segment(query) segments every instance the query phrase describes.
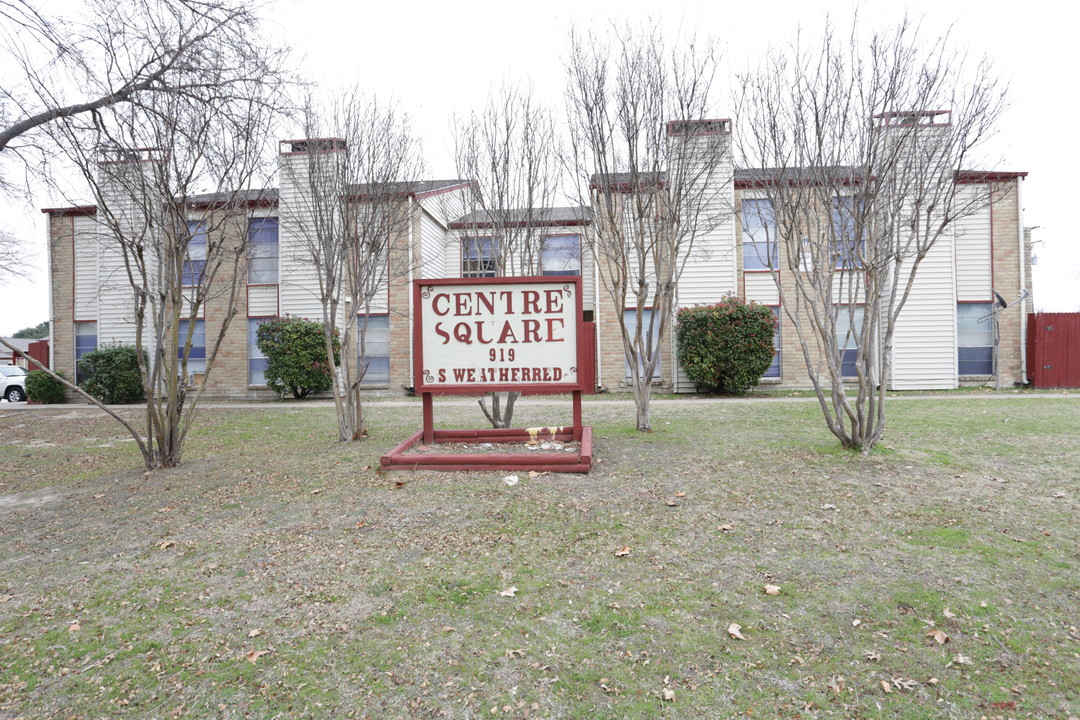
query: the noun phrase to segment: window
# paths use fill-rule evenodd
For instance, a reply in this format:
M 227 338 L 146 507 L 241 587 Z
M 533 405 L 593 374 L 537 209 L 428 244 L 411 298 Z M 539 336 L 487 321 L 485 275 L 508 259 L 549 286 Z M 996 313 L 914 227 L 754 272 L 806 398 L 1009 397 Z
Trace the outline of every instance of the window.
M 840 305 L 836 307 L 836 317 L 835 328 L 837 347 L 841 357 L 841 376 L 846 377 L 857 377 L 858 342 L 863 322 L 864 312 L 863 306 Z
M 957 303 L 958 373 L 962 375 L 993 375 L 993 330 L 992 303 Z
M 778 250 L 775 217 L 771 203 L 768 199 L 748 199 L 742 201 L 743 270 L 766 270 L 778 268 Z
M 781 378 L 781 345 L 780 322 L 780 308 L 774 306 L 772 309 L 776 323 L 775 326 L 773 342 L 774 346 L 774 353 L 772 363 L 762 376 L 764 378 Z
M 541 268 L 543 276 L 558 275 L 581 275 L 581 239 L 579 235 L 552 235 L 542 238 Z
M 257 332 L 259 325 L 270 318 L 248 318 L 248 357 L 249 375 L 248 384 L 258 386 L 267 385 L 264 372 L 268 367 L 268 360 L 258 347 L 257 340 Z
M 495 277 L 496 273 L 499 244 L 497 238 L 487 237 L 467 237 L 462 239 L 462 278 L 471 278 Z
M 863 267 L 863 259 L 865 252 L 865 237 L 857 238 L 855 210 L 855 199 L 851 197 L 833 198 L 832 224 L 833 238 L 832 254 L 835 259 L 834 264 L 835 269 L 854 269 Z
M 648 334 L 651 326 L 653 335 L 652 340 L 652 346 L 655 350 L 659 345 L 659 321 L 653 326 L 652 319 L 653 314 L 651 308 L 644 308 L 641 313 L 643 342 L 648 342 Z M 636 331 L 637 323 L 637 313 L 635 309 L 624 310 L 624 320 L 627 332 L 632 339 Z M 662 379 L 662 361 L 658 358 L 653 376 L 654 381 Z M 625 364 L 626 377 L 631 378 L 631 369 L 628 360 Z
M 368 322 L 364 340 L 364 348 L 366 352 L 367 369 L 362 379 L 362 384 L 369 385 L 387 385 L 390 381 L 390 348 L 389 315 L 367 315 Z M 364 316 L 358 316 L 357 321 L 358 340 L 357 345 L 357 359 L 359 363 L 359 332 L 363 331 Z
M 194 287 L 202 283 L 207 257 L 207 239 L 205 223 L 200 221 L 189 221 L 185 224 L 188 236 L 187 253 L 182 270 L 182 285 Z
M 278 284 L 278 257 L 279 253 L 278 222 L 277 218 L 254 218 L 249 221 L 248 231 L 249 243 L 249 257 L 248 284 Z
M 187 374 L 206 372 L 206 351 L 205 320 L 196 320 L 193 329 L 187 364 Z M 186 343 L 189 324 L 189 320 L 180 320 L 177 347 L 177 357 L 183 362 L 184 348 Z
M 74 322 L 75 334 L 76 384 L 79 380 L 78 373 L 78 360 L 88 353 L 97 349 L 97 321 L 91 321 L 87 322 Z

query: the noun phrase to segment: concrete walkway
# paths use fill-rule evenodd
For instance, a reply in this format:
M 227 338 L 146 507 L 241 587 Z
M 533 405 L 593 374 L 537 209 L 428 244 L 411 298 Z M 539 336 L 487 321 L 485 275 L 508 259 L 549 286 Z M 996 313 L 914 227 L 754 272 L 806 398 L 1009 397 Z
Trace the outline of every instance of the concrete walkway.
M 1080 400 L 1080 391 L 1006 391 L 991 393 L 923 393 L 914 392 L 891 393 L 887 396 L 889 401 L 959 400 L 997 400 L 1038 399 L 1044 400 L 1059 399 Z M 785 397 L 748 395 L 741 397 L 718 397 L 652 398 L 652 405 L 686 404 L 817 403 L 816 396 Z M 260 402 L 202 402 L 199 408 L 214 409 L 250 409 L 283 410 L 330 408 L 335 406 L 332 400 L 285 400 Z M 96 406 L 88 403 L 76 403 L 60 405 L 30 405 L 26 403 L 11 403 L 0 399 L 0 413 L 54 409 L 75 410 L 97 410 Z M 585 396 L 584 406 L 632 405 L 633 400 L 629 393 Z M 420 398 L 365 398 L 366 404 L 386 407 L 420 407 Z M 570 402 L 569 397 L 530 397 L 520 400 L 531 405 L 564 405 Z M 436 405 L 474 405 L 479 397 L 447 397 L 436 398 Z M 118 410 L 139 408 L 138 404 L 109 406 Z

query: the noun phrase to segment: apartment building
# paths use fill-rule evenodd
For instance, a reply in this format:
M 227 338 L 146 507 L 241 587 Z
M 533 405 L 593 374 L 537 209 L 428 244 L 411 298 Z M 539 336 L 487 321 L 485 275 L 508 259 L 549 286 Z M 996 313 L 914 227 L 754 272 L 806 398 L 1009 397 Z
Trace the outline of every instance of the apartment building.
M 586 319 L 596 321 L 597 384 L 614 391 L 626 386 L 628 372 L 617 314 L 634 323 L 632 308 L 619 307 L 601 281 L 590 245 L 595 209 L 582 207 L 546 208 L 522 214 L 517 225 L 528 230 L 526 243 L 498 237 L 513 212 L 496 219 L 476 210 L 468 195 L 474 191 L 467 178 L 404 183 L 394 194 L 406 220 L 388 240 L 392 267 L 366 314 L 368 371 L 364 382 L 372 393 L 399 394 L 411 385 L 411 281 L 424 278 L 570 274 L 582 276 Z M 895 389 L 949 388 L 995 380 L 1006 386 L 1024 382 L 1024 326 L 1031 288 L 1030 245 L 1024 234 L 1021 188 L 1026 173 L 950 169 L 960 196 L 973 207 L 938 240 L 924 262 L 897 327 L 891 386 Z M 303 239 L 313 211 L 308 199 L 312 154 L 349 152 L 340 140 L 281 141 L 279 187 L 245 193 L 231 210 L 240 214 L 249 249 L 240 296 L 206 388 L 209 396 L 252 399 L 276 397 L 261 378 L 265 363 L 255 343 L 255 330 L 262 319 L 287 315 L 320 319 L 319 281 Z M 785 246 L 769 235 L 769 177 L 733 165 L 729 145 L 716 176 L 726 178 L 716 197 L 730 211 L 700 237 L 677 285 L 675 308 L 719 301 L 725 295 L 736 294 L 774 308 L 779 319 L 774 362 L 760 382 L 777 388 L 808 387 L 804 358 L 781 298 L 793 298 L 793 274 L 779 255 Z M 49 242 L 53 368 L 75 378 L 77 359 L 93 348 L 134 341 L 131 292 L 122 261 L 93 206 L 46 209 Z M 216 338 L 226 312 L 225 299 L 210 295 L 197 318 L 189 370 L 199 374 L 208 338 Z M 654 383 L 672 392 L 692 392 L 696 389 L 679 367 L 673 334 L 668 332 Z M 208 194 L 189 198 L 193 219 L 223 198 Z M 710 133 L 730 134 L 731 122 L 710 120 L 696 127 Z M 347 202 L 364 202 L 365 188 L 357 186 L 349 190 Z M 1012 306 L 994 313 L 998 295 Z M 338 323 L 356 315 L 351 308 L 339 312 Z M 860 268 L 837 267 L 838 279 Z M 696 126 L 684 123 L 678 132 L 692 135 Z M 198 241 L 188 251 L 197 268 Z M 843 344 L 845 354 L 856 352 L 853 345 Z

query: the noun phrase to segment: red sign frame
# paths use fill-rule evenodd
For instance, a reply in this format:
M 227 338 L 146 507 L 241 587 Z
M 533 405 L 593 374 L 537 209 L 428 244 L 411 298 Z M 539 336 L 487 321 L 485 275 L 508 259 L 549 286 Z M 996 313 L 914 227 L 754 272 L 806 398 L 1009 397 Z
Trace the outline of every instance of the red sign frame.
M 595 390 L 594 355 L 594 323 L 584 321 L 581 277 L 577 276 L 541 276 L 520 278 L 444 279 L 415 280 L 413 288 L 413 358 L 414 392 L 422 396 L 423 427 L 383 456 L 380 462 L 383 470 L 487 470 L 502 469 L 523 471 L 588 473 L 592 468 L 593 452 L 592 428 L 582 423 L 582 395 Z M 559 382 L 439 384 L 425 379 L 423 318 L 424 292 L 431 292 L 437 287 L 449 287 L 521 284 L 563 285 L 562 290 L 574 296 L 573 319 L 576 342 L 574 370 L 577 382 Z M 494 391 L 516 391 L 525 394 L 572 394 L 572 425 L 564 427 L 435 430 L 434 425 L 434 395 L 478 395 Z M 549 452 L 470 454 L 432 453 L 432 446 L 442 443 L 482 442 L 491 444 L 536 442 L 541 439 L 581 443 L 578 453 Z M 541 360 L 552 360 L 546 349 L 541 352 Z M 423 453 L 408 452 L 422 444 Z M 547 342 L 554 342 L 549 324 Z M 565 310 L 558 316 L 564 319 L 569 316 Z M 442 338 L 448 334 L 436 331 Z
M 530 277 L 463 278 L 415 280 L 413 290 L 413 368 L 414 390 L 417 394 L 448 395 L 480 395 L 490 392 L 518 391 L 530 395 L 592 392 L 593 376 L 591 369 L 591 344 L 593 340 L 583 320 L 582 280 L 580 276 L 536 276 Z M 448 287 L 527 284 L 563 285 L 565 290 L 573 293 L 576 346 L 576 361 L 572 368 L 576 373 L 576 382 L 522 382 L 450 384 L 439 384 L 424 366 L 423 308 L 425 300 L 435 288 Z

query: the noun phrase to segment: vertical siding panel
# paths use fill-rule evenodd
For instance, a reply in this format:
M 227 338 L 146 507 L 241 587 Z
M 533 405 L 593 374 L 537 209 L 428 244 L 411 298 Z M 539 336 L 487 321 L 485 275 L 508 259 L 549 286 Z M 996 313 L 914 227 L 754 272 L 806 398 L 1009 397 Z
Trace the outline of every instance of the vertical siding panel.
M 989 198 L 990 188 L 988 184 L 962 186 L 958 192 L 958 202 L 962 205 L 977 203 L 981 206 L 969 215 L 959 218 L 955 224 L 955 252 L 957 301 L 987 301 L 991 298 L 992 266 L 991 223 Z

